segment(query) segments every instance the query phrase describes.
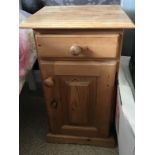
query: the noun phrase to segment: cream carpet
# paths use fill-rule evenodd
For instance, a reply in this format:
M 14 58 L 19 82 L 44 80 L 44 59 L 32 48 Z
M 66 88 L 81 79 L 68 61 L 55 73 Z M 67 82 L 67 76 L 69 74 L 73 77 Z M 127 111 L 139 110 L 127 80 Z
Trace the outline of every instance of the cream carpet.
M 36 91 L 29 91 L 28 87 L 26 83 L 20 95 L 20 104 L 19 108 L 20 112 L 19 111 L 20 117 L 20 135 L 19 133 L 20 139 L 19 137 L 20 143 L 20 151 L 19 149 L 20 155 L 118 155 L 118 151 L 117 148 L 111 149 L 100 147 L 99 147 L 84 145 L 63 144 L 58 144 L 46 143 L 45 138 L 46 133 L 48 128 L 47 124 L 47 120 L 46 109 L 45 109 L 42 90 L 40 84 L 36 85 L 38 87 Z

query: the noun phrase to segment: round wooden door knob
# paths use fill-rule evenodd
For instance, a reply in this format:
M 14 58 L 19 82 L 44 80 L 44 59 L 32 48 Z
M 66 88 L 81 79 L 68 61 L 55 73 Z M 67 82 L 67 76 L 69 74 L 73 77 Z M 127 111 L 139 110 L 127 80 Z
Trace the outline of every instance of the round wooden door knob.
M 44 80 L 44 84 L 48 87 L 54 86 L 53 85 L 54 83 L 52 77 L 48 77 L 48 78 Z
M 82 48 L 78 45 L 72 45 L 70 48 L 70 53 L 75 56 L 77 56 L 81 54 L 82 50 Z
M 51 105 L 52 107 L 56 109 L 58 104 L 59 103 L 55 100 L 52 100 Z

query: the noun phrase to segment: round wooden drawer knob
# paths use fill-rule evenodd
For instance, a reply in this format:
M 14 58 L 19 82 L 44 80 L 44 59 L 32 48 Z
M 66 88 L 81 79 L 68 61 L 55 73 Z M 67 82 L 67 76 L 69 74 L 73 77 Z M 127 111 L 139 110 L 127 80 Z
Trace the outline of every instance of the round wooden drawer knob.
M 53 85 L 54 83 L 52 77 L 48 77 L 48 78 L 44 80 L 44 84 L 48 87 L 54 86 Z
M 72 45 L 70 48 L 70 53 L 75 56 L 77 56 L 81 54 L 82 50 L 82 48 L 78 45 Z

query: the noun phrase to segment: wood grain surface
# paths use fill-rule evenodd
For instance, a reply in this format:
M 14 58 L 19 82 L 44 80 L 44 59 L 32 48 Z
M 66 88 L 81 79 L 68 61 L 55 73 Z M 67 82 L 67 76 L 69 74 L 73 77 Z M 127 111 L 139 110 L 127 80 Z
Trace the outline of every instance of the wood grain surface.
M 110 33 L 109 34 L 95 35 L 73 35 L 75 34 L 69 35 L 46 35 L 48 34 L 40 35 L 36 35 L 36 39 L 37 43 L 38 53 L 40 57 L 53 57 L 57 58 L 64 57 L 75 58 L 73 57 L 80 58 L 115 58 L 117 57 L 119 52 L 118 49 L 119 43 L 118 45 L 120 34 L 116 33 L 117 34 Z M 73 53 L 76 52 L 76 47 L 79 47 L 78 51 L 79 49 L 79 53 L 75 54 Z
M 47 142 L 58 143 L 66 143 L 77 144 L 81 144 L 94 145 L 99 146 L 110 147 L 108 148 L 112 147 L 115 147 L 116 144 L 114 139 L 113 137 L 105 138 L 100 138 L 84 137 L 73 136 L 65 135 L 61 135 L 48 133 L 47 136 Z
M 21 22 L 20 28 L 24 28 L 43 29 L 104 29 L 114 29 L 119 28 L 117 29 L 128 28 L 134 28 L 134 25 L 130 19 L 126 14 L 121 8 L 119 5 L 97 5 L 91 6 L 93 5 L 88 5 L 86 6 L 47 6 L 43 8 L 31 16 L 25 21 Z
M 110 133 L 111 110 L 112 106 L 113 89 L 115 80 L 115 75 L 117 64 L 115 61 L 106 63 L 107 62 L 98 62 L 90 61 L 86 62 L 80 61 L 81 62 L 67 61 L 54 61 L 52 62 L 41 62 L 40 64 L 42 76 L 43 79 L 47 79 L 47 77 L 53 77 L 54 82 L 53 86 L 49 87 L 44 87 L 45 96 L 47 105 L 47 109 L 51 110 L 49 117 L 50 130 L 52 133 L 61 134 L 61 133 L 66 134 L 76 135 L 80 136 L 108 137 Z M 51 103 L 54 99 L 58 103 L 57 107 L 50 107 Z M 51 93 L 49 93 L 49 89 L 51 89 Z M 65 124 L 68 126 L 64 128 Z

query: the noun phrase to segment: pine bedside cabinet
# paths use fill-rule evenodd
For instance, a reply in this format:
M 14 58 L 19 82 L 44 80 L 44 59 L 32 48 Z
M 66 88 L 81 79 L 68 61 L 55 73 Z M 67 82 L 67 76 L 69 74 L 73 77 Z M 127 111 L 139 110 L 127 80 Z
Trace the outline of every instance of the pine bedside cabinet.
M 47 134 L 47 141 L 55 143 L 69 143 L 86 144 L 110 147 L 114 147 L 115 143 L 113 132 L 114 124 L 115 100 L 115 88 L 120 59 L 123 34 L 124 29 L 134 28 L 134 24 L 132 22 L 119 5 L 86 5 L 84 6 L 46 6 L 31 16 L 25 21 L 21 23 L 20 28 L 33 28 L 41 74 L 46 106 L 48 115 L 49 131 Z

